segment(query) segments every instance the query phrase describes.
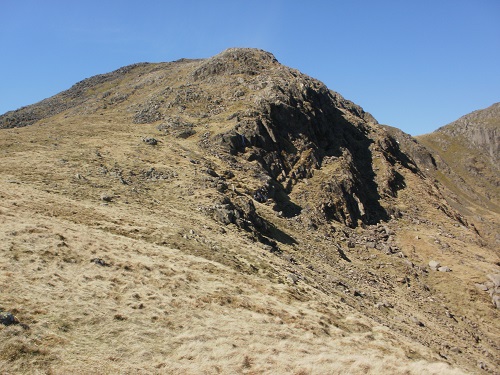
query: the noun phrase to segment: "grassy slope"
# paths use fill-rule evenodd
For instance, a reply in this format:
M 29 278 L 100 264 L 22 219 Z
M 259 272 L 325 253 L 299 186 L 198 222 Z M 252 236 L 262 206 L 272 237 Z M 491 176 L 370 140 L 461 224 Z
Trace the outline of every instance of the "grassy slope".
M 432 364 L 420 358 L 433 356 L 423 347 L 408 342 L 403 338 L 328 296 L 305 285 L 294 286 L 284 283 L 269 283 L 266 275 L 242 273 L 224 265 L 172 248 L 176 241 L 203 242 L 213 223 L 191 212 L 183 212 L 179 201 L 172 210 L 164 201 L 161 206 L 142 204 L 143 200 L 124 202 L 128 193 L 115 190 L 116 202 L 103 206 L 98 197 L 98 189 L 83 189 L 72 172 L 70 145 L 59 139 L 61 150 L 53 150 L 46 134 L 34 127 L 8 131 L 16 138 L 20 136 L 27 142 L 12 147 L 2 166 L 0 219 L 1 223 L 2 306 L 13 308 L 21 320 L 31 326 L 29 331 L 17 326 L 0 328 L 2 347 L 0 366 L 9 373 L 38 371 L 56 373 L 176 372 L 191 373 L 343 373 L 350 370 L 354 373 L 402 373 L 459 373 L 442 364 Z M 253 244 L 230 232 L 220 246 L 233 248 L 213 250 L 253 257 L 256 265 L 267 261 L 272 277 L 283 277 L 280 267 L 272 265 L 280 261 Z M 139 238 L 153 228 L 172 244 L 160 245 Z M 28 168 L 27 155 L 38 154 L 36 168 Z M 111 265 L 105 268 L 89 261 L 98 256 Z M 92 144 L 90 150 L 82 146 L 73 151 L 88 155 L 97 144 Z M 66 132 L 68 140 L 79 141 L 76 132 Z M 65 155 L 69 160 L 61 165 L 60 155 Z M 90 161 L 83 157 L 78 168 Z M 414 363 L 407 356 L 421 359 Z M 115 132 L 115 147 L 120 142 Z M 178 174 L 187 173 L 179 166 Z M 28 142 L 32 136 L 37 143 Z
M 452 137 L 444 133 L 436 132 L 431 134 L 418 137 L 419 142 L 423 144 L 442 160 L 441 168 L 434 172 L 434 177 L 451 192 L 449 202 L 460 212 L 471 219 L 491 247 L 498 247 L 499 241 L 498 235 L 499 229 L 498 216 L 500 212 L 500 188 L 497 171 L 497 166 L 493 165 L 490 158 L 485 151 L 473 145 L 460 135 Z

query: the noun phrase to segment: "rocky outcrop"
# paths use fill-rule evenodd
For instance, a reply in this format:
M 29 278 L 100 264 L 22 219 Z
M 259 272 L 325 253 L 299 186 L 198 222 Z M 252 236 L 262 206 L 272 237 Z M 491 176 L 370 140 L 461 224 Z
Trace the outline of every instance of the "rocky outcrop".
M 490 280 L 480 284 L 476 284 L 476 287 L 481 291 L 488 292 L 491 298 L 492 303 L 495 308 L 500 309 L 500 273 L 487 274 L 487 278 Z
M 396 141 L 404 151 L 421 169 L 432 170 L 436 169 L 437 165 L 435 157 L 430 150 L 428 150 L 425 146 L 418 142 L 415 138 L 399 129 L 390 126 L 384 125 L 383 126 L 386 130 Z
M 224 82 L 234 75 L 253 75 L 265 68 L 265 72 L 253 84 L 245 84 L 246 80 L 241 78 L 240 90 L 244 91 L 251 87 L 261 87 L 254 100 L 258 110 L 238 113 L 231 117 L 238 121 L 231 129 L 213 136 L 206 148 L 221 150 L 233 155 L 256 161 L 277 189 L 289 196 L 297 183 L 312 178 L 316 172 L 329 163 L 337 171 L 321 184 L 321 193 L 314 197 L 303 195 L 303 201 L 315 201 L 316 210 L 326 221 L 333 220 L 355 227 L 359 222 L 374 223 L 387 219 L 389 215 L 380 203 L 380 197 L 384 195 L 395 196 L 398 190 L 404 186 L 401 175 L 394 170 L 395 163 L 400 163 L 406 167 L 416 169 L 402 153 L 397 143 L 378 126 L 376 120 L 361 108 L 329 89 L 322 83 L 298 72 L 280 65 L 272 55 L 261 51 L 230 49 L 205 63 L 192 74 L 196 80 L 205 79 L 215 84 Z M 286 214 L 301 212 L 288 207 L 289 199 L 284 203 L 277 202 L 276 209 Z M 374 157 L 383 158 L 384 176 L 373 169 Z

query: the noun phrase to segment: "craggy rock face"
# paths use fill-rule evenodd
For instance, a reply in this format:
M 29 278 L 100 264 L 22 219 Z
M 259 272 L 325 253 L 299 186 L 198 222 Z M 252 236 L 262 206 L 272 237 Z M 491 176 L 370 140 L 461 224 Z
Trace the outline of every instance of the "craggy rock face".
M 239 100 L 244 103 L 248 92 L 254 92 L 252 99 L 254 109 L 241 110 L 230 116 L 237 121 L 229 130 L 214 135 L 206 146 L 212 149 L 219 149 L 232 155 L 256 161 L 261 168 L 267 184 L 273 187 L 276 210 L 281 211 L 287 216 L 292 216 L 300 212 L 301 208 L 291 204 L 289 197 L 297 183 L 311 178 L 326 162 L 337 171 L 322 183 L 319 191 L 312 190 L 302 195 L 302 202 L 315 202 L 314 220 L 335 221 L 351 226 L 357 226 L 358 222 L 375 223 L 389 218 L 388 210 L 380 203 L 381 196 L 395 196 L 404 183 L 401 175 L 394 170 L 393 165 L 398 162 L 416 173 L 416 167 L 399 150 L 397 143 L 382 130 L 372 116 L 366 113 L 358 106 L 329 90 L 320 82 L 279 64 L 273 56 L 264 52 L 252 50 L 228 50 L 205 63 L 193 73 L 196 82 L 202 80 L 217 85 L 234 86 L 233 90 L 244 98 Z M 378 174 L 373 169 L 373 158 L 381 158 L 384 174 Z M 285 194 L 286 199 L 278 199 Z

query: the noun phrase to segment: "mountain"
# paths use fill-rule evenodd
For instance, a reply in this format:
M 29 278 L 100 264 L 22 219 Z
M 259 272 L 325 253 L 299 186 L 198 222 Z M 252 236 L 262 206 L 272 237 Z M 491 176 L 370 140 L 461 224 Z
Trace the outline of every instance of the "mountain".
M 280 64 L 271 53 L 253 49 L 229 49 L 211 58 L 129 66 L 81 81 L 68 90 L 43 101 L 0 116 L 0 223 L 1 308 L 4 326 L 0 325 L 0 365 L 10 373 L 266 373 L 326 374 L 345 373 L 429 374 L 494 373 L 499 364 L 498 311 L 495 307 L 500 269 L 497 248 L 474 210 L 481 210 L 492 228 L 498 227 L 498 213 L 481 198 L 468 200 L 471 208 L 464 211 L 450 181 L 465 175 L 428 143 L 378 123 L 372 116 L 319 81 Z

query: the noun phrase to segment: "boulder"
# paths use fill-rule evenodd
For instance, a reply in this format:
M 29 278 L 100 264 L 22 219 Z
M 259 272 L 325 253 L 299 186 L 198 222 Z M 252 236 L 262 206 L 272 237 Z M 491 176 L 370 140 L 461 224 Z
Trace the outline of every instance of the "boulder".
M 0 324 L 2 324 L 6 326 L 12 325 L 19 324 L 19 321 L 12 313 L 8 312 L 0 312 Z
M 158 144 L 158 140 L 156 138 L 150 137 L 145 137 L 144 139 L 143 137 L 143 142 L 149 145 L 150 145 L 154 146 Z
M 429 267 L 433 270 L 437 270 L 440 266 L 440 263 L 436 261 L 432 260 L 428 262 Z
M 445 266 L 442 266 L 438 268 L 438 271 L 443 272 L 451 272 L 451 269 L 449 267 Z
M 111 202 L 113 200 L 113 196 L 107 193 L 103 193 L 100 195 L 100 199 L 105 202 Z

